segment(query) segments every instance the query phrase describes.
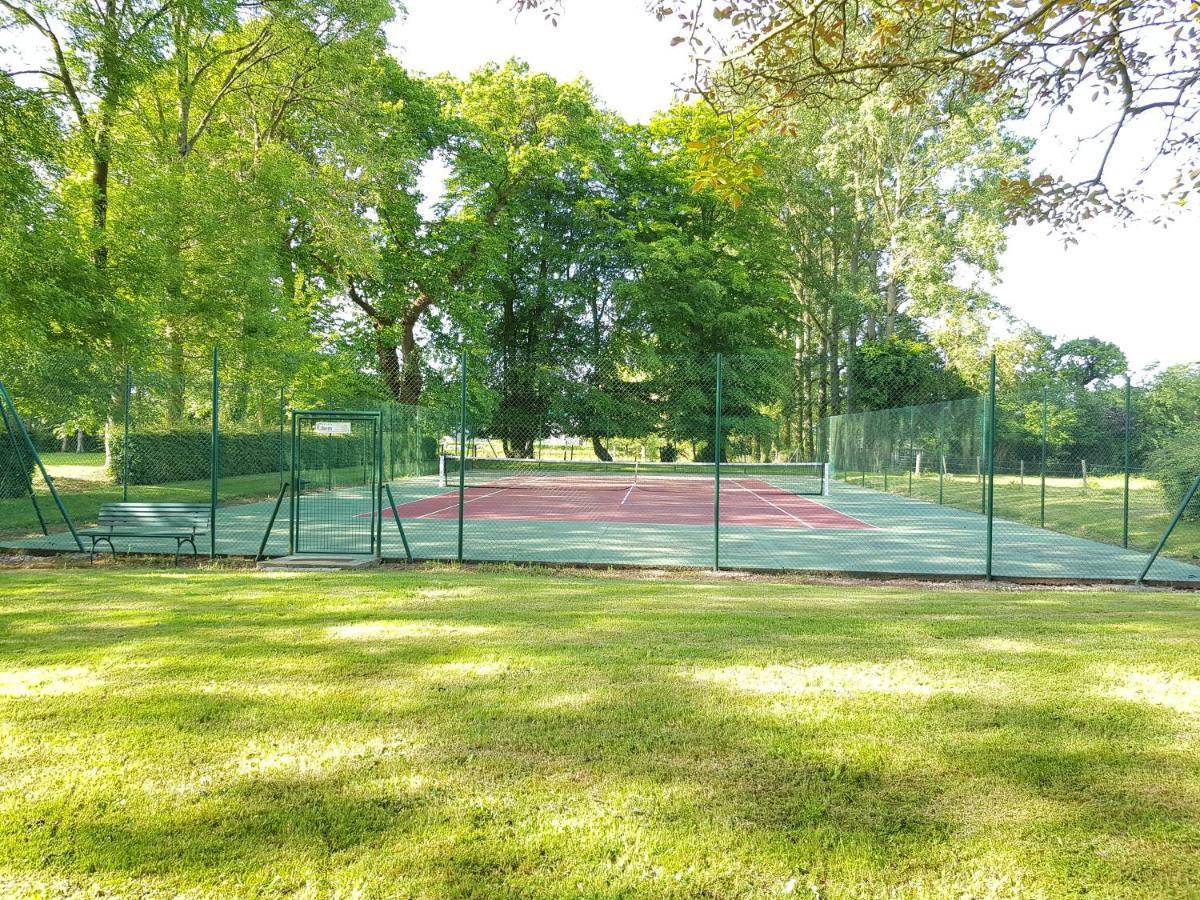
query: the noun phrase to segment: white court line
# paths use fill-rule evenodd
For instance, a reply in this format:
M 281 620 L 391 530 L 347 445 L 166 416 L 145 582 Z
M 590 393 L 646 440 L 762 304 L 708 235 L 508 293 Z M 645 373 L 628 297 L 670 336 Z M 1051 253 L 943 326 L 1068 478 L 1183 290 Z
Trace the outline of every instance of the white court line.
M 459 506 L 457 495 L 455 493 L 455 502 L 453 503 L 416 517 L 418 519 L 425 518 L 447 510 L 454 509 Z M 493 491 L 467 499 L 464 498 L 464 506 L 469 503 L 486 498 L 507 489 L 507 487 L 500 487 Z M 418 501 L 409 501 L 412 502 L 420 502 Z
M 636 482 L 631 484 L 619 505 L 623 506 L 628 499 L 631 494 L 636 486 Z
M 750 488 L 735 481 L 738 485 L 738 489 L 746 491 L 761 501 L 773 507 L 791 518 L 806 528 L 811 530 L 815 530 L 816 526 L 812 525 L 803 519 L 796 516 L 789 511 L 769 500 Z

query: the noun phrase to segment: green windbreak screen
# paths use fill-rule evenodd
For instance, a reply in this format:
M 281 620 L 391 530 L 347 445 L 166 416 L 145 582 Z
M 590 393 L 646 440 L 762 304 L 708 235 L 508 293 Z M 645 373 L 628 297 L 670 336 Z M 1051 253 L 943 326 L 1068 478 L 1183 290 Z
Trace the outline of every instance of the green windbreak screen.
M 1166 534 L 1151 580 L 1200 582 L 1200 501 L 1175 515 L 1197 472 L 1194 405 L 1186 392 L 1200 367 L 1186 367 L 1154 381 L 1033 379 L 1021 372 L 997 383 L 994 418 L 986 389 L 967 397 L 964 381 L 937 377 L 913 380 L 902 371 L 860 371 L 783 349 L 723 354 L 669 354 L 647 341 L 599 357 L 529 358 L 472 345 L 426 355 L 418 389 L 330 357 L 291 360 L 283 371 L 231 353 L 216 360 L 210 352 L 170 352 L 60 371 L 17 371 L 6 384 L 46 471 L 15 439 L 15 416 L 4 426 L 8 450 L 0 449 L 0 547 L 16 551 L 78 551 L 45 477 L 53 479 L 68 515 L 80 529 L 94 526 L 100 505 L 112 501 L 209 503 L 215 492 L 216 554 L 287 554 L 294 506 L 307 512 L 301 549 L 331 553 L 369 545 L 374 495 L 383 497 L 374 535 L 384 558 L 424 558 L 463 560 L 906 574 L 941 576 L 1134 580 Z M 290 408 L 372 412 L 378 421 L 376 491 L 356 435 L 305 433 L 300 444 L 303 491 L 281 497 L 293 467 Z M 119 550 L 173 553 L 173 541 L 119 541 Z

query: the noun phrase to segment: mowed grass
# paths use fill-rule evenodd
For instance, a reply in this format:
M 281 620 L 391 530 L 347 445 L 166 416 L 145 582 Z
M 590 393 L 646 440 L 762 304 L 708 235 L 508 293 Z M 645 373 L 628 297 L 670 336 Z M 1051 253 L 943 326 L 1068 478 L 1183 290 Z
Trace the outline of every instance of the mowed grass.
M 122 501 L 123 495 L 121 485 L 113 480 L 105 468 L 103 454 L 46 453 L 42 459 L 69 513 L 78 526 L 93 525 L 102 504 Z M 206 478 L 153 485 L 130 485 L 128 499 L 132 501 L 209 503 L 211 496 L 211 482 Z M 263 474 L 221 477 L 219 486 L 222 504 L 260 500 L 274 496 L 279 491 L 279 476 L 276 471 Z M 0 536 L 23 536 L 40 532 L 36 511 L 27 496 L 0 499 Z M 52 533 L 64 531 L 66 527 L 42 478 L 35 474 L 35 490 L 42 513 Z
M 658 580 L 575 574 L 437 569 L 329 575 L 113 569 L 0 572 L 0 896 L 392 897 L 397 896 L 854 897 L 1179 896 L 1200 894 L 1200 611 L 1195 594 L 983 591 L 882 586 L 809 586 L 708 578 Z
M 1085 490 L 1081 478 L 1047 478 L 1045 524 L 1046 529 L 1118 546 L 1124 542 L 1124 485 L 1122 476 L 1091 477 Z M 938 503 L 973 512 L 981 512 L 983 499 L 982 486 L 973 475 L 948 475 L 940 481 L 937 473 L 926 471 L 910 480 L 907 471 L 889 474 L 885 482 L 883 473 L 842 473 L 838 476 L 849 483 Z M 1130 484 L 1129 547 L 1146 551 L 1154 550 L 1174 515 L 1155 480 L 1135 476 Z M 995 484 L 995 515 L 1001 519 L 1034 526 L 1041 526 L 1041 489 L 1037 474 L 1025 475 L 997 474 Z M 1200 561 L 1200 522 L 1187 519 L 1180 522 L 1163 551 L 1164 555 L 1191 562 Z M 1003 542 L 1002 529 L 997 535 L 997 542 Z

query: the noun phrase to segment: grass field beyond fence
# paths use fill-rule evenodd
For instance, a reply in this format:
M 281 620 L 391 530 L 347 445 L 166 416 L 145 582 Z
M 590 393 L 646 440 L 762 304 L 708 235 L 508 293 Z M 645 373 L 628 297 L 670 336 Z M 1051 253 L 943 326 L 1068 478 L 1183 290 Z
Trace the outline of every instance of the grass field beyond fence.
M 765 896 L 840 897 L 1185 896 L 1200 892 L 1200 665 L 1194 648 L 1200 617 L 1194 594 L 935 590 L 441 570 L 328 575 L 149 571 L 115 568 L 0 573 L 0 896 Z

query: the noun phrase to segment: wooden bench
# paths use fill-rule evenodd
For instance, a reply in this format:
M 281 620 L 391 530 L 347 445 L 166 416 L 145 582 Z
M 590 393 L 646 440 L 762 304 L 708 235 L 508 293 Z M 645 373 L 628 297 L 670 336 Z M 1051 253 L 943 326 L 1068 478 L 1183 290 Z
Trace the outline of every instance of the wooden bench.
M 115 559 L 116 553 L 112 538 L 175 539 L 175 559 L 177 566 L 182 545 L 190 544 L 194 557 L 198 555 L 195 541 L 198 536 L 207 534 L 210 523 L 211 505 L 201 503 L 161 503 L 116 502 L 103 504 L 98 515 L 98 528 L 80 530 L 79 535 L 92 541 L 89 558 L 93 562 L 98 543 L 107 543 Z

